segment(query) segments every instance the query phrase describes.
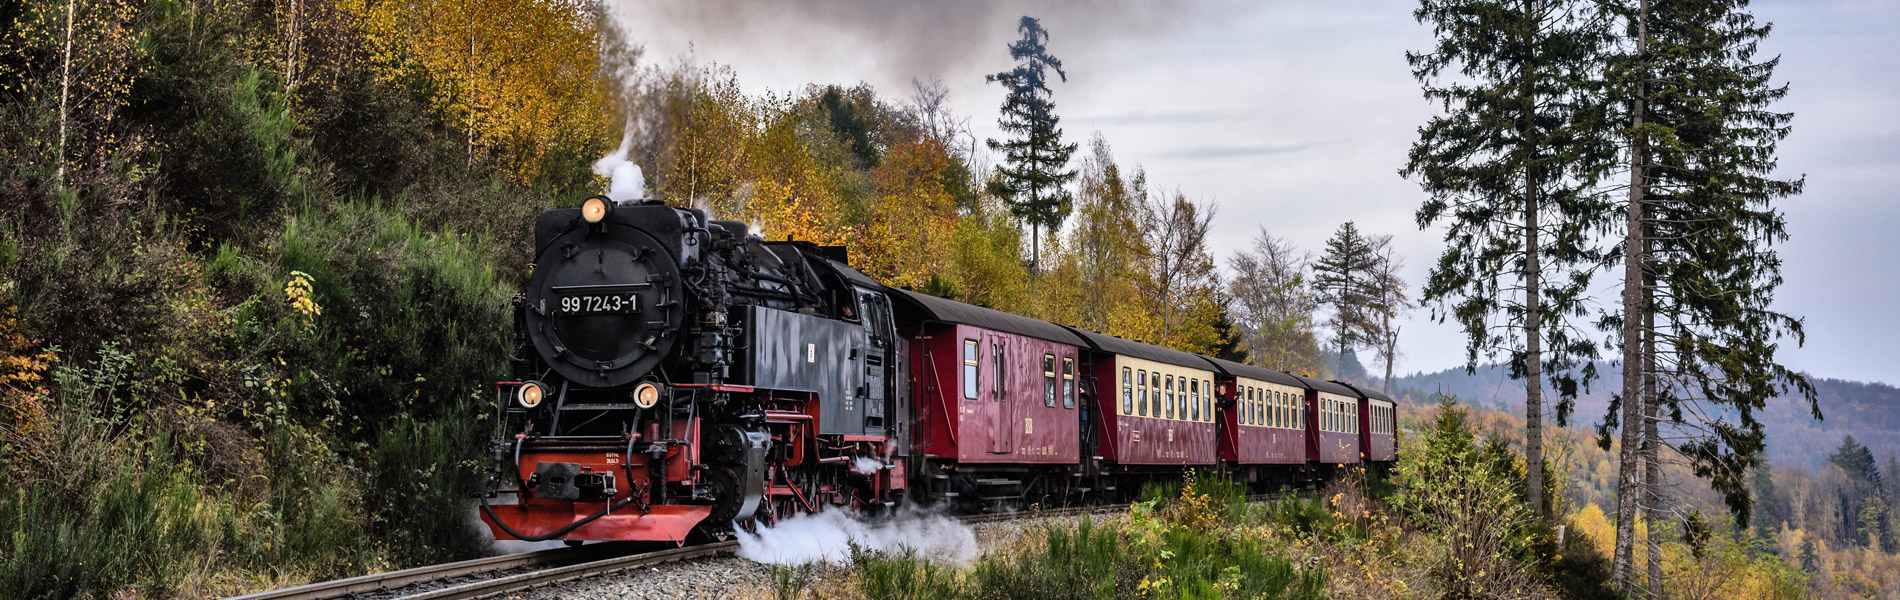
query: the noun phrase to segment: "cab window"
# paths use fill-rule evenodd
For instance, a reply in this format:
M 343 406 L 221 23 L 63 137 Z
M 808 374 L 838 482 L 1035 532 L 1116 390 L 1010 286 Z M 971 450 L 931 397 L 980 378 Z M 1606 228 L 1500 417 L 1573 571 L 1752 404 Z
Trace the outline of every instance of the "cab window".
M 1006 362 L 1005 347 L 1000 344 L 992 343 L 993 363 L 992 400 L 1000 403 L 1005 399 L 1006 381 Z
M 1291 427 L 1290 411 L 1286 401 L 1284 393 L 1276 391 L 1273 394 L 1275 419 L 1279 422 L 1278 426 L 1284 428 Z
M 1203 422 L 1211 422 L 1213 419 L 1213 399 L 1215 395 L 1211 381 L 1203 379 L 1202 382 L 1203 393 L 1201 397 L 1201 413 Z
M 1158 418 L 1162 418 L 1162 377 L 1160 373 L 1155 373 L 1150 378 L 1148 384 L 1150 387 L 1150 401 L 1153 417 Z
M 1278 403 L 1274 391 L 1270 390 L 1266 390 L 1263 399 L 1266 425 L 1270 427 L 1282 427 L 1284 424 L 1278 409 Z
M 1265 391 L 1264 396 L 1267 412 L 1267 418 L 1269 426 L 1280 427 L 1284 427 L 1285 423 L 1280 413 L 1279 406 L 1278 392 L 1270 389 Z
M 1241 422 L 1244 425 L 1252 425 L 1254 422 L 1254 389 L 1251 387 L 1245 387 L 1245 392 L 1241 397 L 1241 402 L 1237 407 L 1241 413 Z
M 1246 392 L 1244 401 L 1240 404 L 1242 417 L 1242 423 L 1249 424 L 1254 424 L 1253 419 L 1255 396 L 1255 392 L 1254 388 L 1249 387 L 1245 389 Z

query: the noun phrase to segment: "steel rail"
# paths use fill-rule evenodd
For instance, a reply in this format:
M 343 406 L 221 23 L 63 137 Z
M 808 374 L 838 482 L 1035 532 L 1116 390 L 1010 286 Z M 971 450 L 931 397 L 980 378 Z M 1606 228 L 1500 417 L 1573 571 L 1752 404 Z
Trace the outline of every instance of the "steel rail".
M 728 552 L 738 547 L 735 540 L 672 549 L 594 559 L 598 555 L 611 554 L 622 545 L 613 543 L 551 549 L 462 561 L 329 581 L 235 597 L 226 600 L 327 600 L 363 593 L 389 593 L 409 586 L 527 567 L 557 565 L 548 568 L 499 576 L 400 596 L 406 600 L 459 600 L 488 597 L 508 592 L 618 572 L 641 567 L 705 557 Z M 1126 510 L 1131 504 L 1081 506 L 957 516 L 958 521 L 971 524 L 1004 522 L 1022 519 L 1054 518 Z M 1248 495 L 1245 501 L 1256 502 L 1297 493 Z
M 585 563 L 535 571 L 469 583 L 402 597 L 405 600 L 463 600 L 487 597 L 509 592 L 607 574 L 647 566 L 715 555 L 727 552 L 737 547 L 736 540 L 713 543 L 618 557 Z
M 561 563 L 584 563 L 605 550 L 594 546 L 578 546 L 557 548 L 481 558 L 314 583 L 295 587 L 234 597 L 226 600 L 324 600 L 359 593 L 385 591 L 440 580 L 511 569 Z

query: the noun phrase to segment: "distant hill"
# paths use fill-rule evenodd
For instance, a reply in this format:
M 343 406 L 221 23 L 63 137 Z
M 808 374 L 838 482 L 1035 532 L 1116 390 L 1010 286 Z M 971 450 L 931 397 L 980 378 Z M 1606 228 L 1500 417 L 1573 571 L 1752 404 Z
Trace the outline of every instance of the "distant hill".
M 1761 418 L 1767 428 L 1769 461 L 1779 464 L 1803 464 L 1814 468 L 1826 463 L 1826 455 L 1838 447 L 1844 435 L 1850 434 L 1873 450 L 1877 457 L 1900 452 L 1900 389 L 1887 384 L 1814 378 L 1823 421 L 1812 420 L 1804 404 L 1793 398 L 1770 399 Z M 1521 383 L 1509 379 L 1504 368 L 1493 364 L 1468 375 L 1463 368 L 1394 377 L 1395 396 L 1410 396 L 1413 402 L 1424 402 L 1433 392 L 1443 391 L 1469 403 L 1521 413 L 1525 394 Z M 1591 428 L 1602 422 L 1612 392 L 1621 388 L 1621 368 L 1613 363 L 1598 363 L 1599 378 L 1579 398 L 1569 424 Z M 1547 417 L 1554 418 L 1554 409 L 1547 409 Z

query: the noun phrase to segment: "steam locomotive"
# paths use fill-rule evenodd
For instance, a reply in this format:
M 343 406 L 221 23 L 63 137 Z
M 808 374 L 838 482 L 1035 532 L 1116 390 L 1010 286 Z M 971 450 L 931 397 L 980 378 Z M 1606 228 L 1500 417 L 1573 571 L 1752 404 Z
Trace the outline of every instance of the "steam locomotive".
M 1130 341 L 879 284 L 848 265 L 845 248 L 798 241 L 766 241 L 737 221 L 712 220 L 701 210 L 593 196 L 577 208 L 546 210 L 535 223 L 535 261 L 528 285 L 514 300 L 515 342 L 511 381 L 497 383 L 492 483 L 482 496 L 481 517 L 496 539 L 672 541 L 729 534 L 734 526 L 768 525 L 794 514 L 836 509 L 877 512 L 907 501 L 982 510 L 1013 505 L 1078 503 L 1130 495 L 1145 480 L 1178 477 L 1185 469 L 1222 470 L 1257 486 L 1311 485 L 1348 463 L 1395 461 L 1396 404 L 1380 393 Z

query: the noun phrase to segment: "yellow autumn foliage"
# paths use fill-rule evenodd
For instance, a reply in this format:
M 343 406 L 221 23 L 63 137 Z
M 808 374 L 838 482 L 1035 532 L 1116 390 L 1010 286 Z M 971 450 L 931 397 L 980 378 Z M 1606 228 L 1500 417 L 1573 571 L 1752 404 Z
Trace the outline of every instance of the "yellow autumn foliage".
M 557 151 L 591 158 L 600 155 L 619 134 L 607 87 L 598 74 L 600 30 L 593 4 L 544 0 L 342 0 L 343 8 L 360 20 L 367 47 L 384 80 L 397 81 L 417 76 L 438 89 L 431 97 L 433 107 L 448 121 L 464 128 L 471 162 L 486 155 L 500 157 L 517 183 L 531 184 L 554 174 L 539 171 L 551 163 L 542 159 Z

